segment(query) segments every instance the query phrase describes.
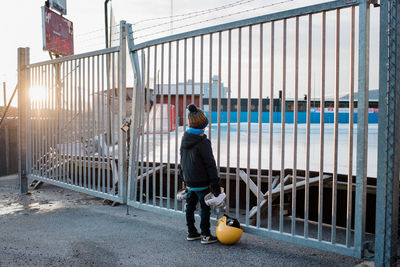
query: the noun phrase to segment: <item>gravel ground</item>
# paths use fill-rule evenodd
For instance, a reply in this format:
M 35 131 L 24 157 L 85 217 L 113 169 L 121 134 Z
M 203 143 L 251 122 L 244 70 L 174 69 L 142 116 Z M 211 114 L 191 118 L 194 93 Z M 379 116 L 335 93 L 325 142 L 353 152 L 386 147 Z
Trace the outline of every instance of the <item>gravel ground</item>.
M 244 233 L 241 239 L 236 245 L 226 246 L 219 243 L 204 246 L 198 241 L 186 242 L 186 227 L 184 218 L 171 217 L 131 208 L 130 215 L 126 215 L 126 206 L 121 205 L 114 207 L 104 204 L 103 200 L 68 190 L 44 184 L 39 190 L 31 191 L 26 195 L 19 195 L 16 186 L 16 176 L 0 177 L 0 266 L 169 266 L 245 266 L 352 266 L 365 263 L 358 259 L 304 247 Z

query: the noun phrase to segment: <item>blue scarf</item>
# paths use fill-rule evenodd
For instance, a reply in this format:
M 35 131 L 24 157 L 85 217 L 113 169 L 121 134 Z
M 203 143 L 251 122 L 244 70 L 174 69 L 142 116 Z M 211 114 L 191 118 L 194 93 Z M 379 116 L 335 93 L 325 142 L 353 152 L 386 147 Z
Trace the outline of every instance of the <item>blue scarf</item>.
M 201 129 L 189 128 L 185 131 L 192 134 L 199 135 L 205 132 L 203 131 L 205 130 Z

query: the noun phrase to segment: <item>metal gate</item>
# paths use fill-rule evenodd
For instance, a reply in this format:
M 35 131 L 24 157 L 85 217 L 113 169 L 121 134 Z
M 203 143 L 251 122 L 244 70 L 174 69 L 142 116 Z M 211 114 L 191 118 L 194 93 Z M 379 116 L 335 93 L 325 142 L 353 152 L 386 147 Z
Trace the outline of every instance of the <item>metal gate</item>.
M 136 77 L 135 119 L 132 127 L 128 177 L 128 205 L 170 214 L 184 215 L 184 205 L 174 197 L 183 184 L 178 172 L 180 139 L 187 127 L 186 106 L 190 103 L 195 103 L 207 112 L 210 123 L 207 134 L 212 143 L 217 165 L 227 196 L 226 213 L 238 218 L 246 231 L 304 245 L 361 258 L 367 238 L 365 232 L 367 182 L 376 178 L 376 169 L 368 170 L 368 105 L 369 3 L 365 1 L 350 1 L 340 0 L 281 12 L 179 34 L 137 44 L 129 33 L 128 45 Z M 340 79 L 346 79 L 350 91 L 347 122 L 339 124 L 339 93 L 343 86 Z M 328 92 L 333 93 L 333 121 L 329 122 L 325 110 Z M 320 73 L 317 78 L 320 97 L 316 103 L 311 102 L 314 72 Z M 355 68 L 358 68 L 358 96 L 357 119 L 354 113 Z M 349 34 L 348 51 L 343 51 L 343 42 L 340 37 L 343 30 Z M 311 110 L 321 106 L 316 125 L 311 123 Z M 301 104 L 298 100 L 300 87 L 306 88 L 306 99 Z M 351 75 L 343 78 L 341 68 L 344 64 Z M 350 19 L 347 23 L 340 18 L 344 12 Z M 320 37 L 319 43 L 313 40 L 314 33 Z M 287 104 L 289 95 L 293 97 L 291 105 Z M 338 211 L 338 202 L 346 208 Z M 288 35 L 294 42 L 287 42 Z M 133 33 L 129 23 L 128 32 Z M 344 137 L 346 145 L 341 146 Z M 347 56 L 343 61 L 342 52 Z M 279 95 L 280 101 L 273 100 Z
M 141 208 L 168 214 L 184 215 L 184 205 L 174 197 L 183 184 L 178 172 L 180 139 L 187 126 L 186 106 L 193 102 L 207 113 L 210 123 L 207 134 L 212 143 L 218 169 L 227 197 L 226 213 L 238 218 L 245 231 L 303 245 L 361 258 L 369 242 L 375 241 L 375 260 L 378 265 L 394 263 L 398 225 L 399 123 L 396 117 L 399 112 L 398 76 L 399 52 L 398 1 L 382 1 L 380 12 L 380 43 L 379 128 L 369 126 L 369 72 L 370 4 L 377 1 L 355 0 L 339 0 L 215 26 L 140 43 L 134 44 L 131 25 L 120 22 L 120 46 L 83 54 L 30 64 L 28 48 L 19 48 L 18 68 L 19 116 L 19 169 L 22 193 L 27 191 L 27 178 L 48 183 Z M 132 96 L 132 112 L 126 113 L 126 42 L 134 71 L 135 81 Z M 368 210 L 375 210 L 376 205 L 376 235 L 370 235 L 366 229 Z M 339 96 L 344 87 L 349 91 L 348 114 L 343 117 Z M 368 201 L 368 192 L 376 187 L 376 201 Z M 36 98 L 30 97 L 28 89 L 44 92 Z M 320 99 L 311 98 L 316 89 Z M 220 215 L 218 209 L 213 216 L 215 221 Z M 349 38 L 340 39 L 344 32 Z M 356 87 L 358 92 L 357 101 L 354 92 Z M 301 101 L 302 90 L 306 94 Z
M 126 183 L 126 137 L 120 129 L 121 121 L 126 118 L 126 79 L 125 75 L 126 53 L 125 27 L 122 23 L 120 46 L 79 55 L 65 57 L 37 63 L 29 64 L 29 49 L 20 50 L 20 75 L 19 84 L 21 89 L 30 87 L 30 92 L 24 89 L 27 105 L 20 105 L 21 114 L 27 113 L 25 122 L 21 121 L 22 126 L 26 122 L 26 135 L 26 173 L 28 178 L 123 203 L 126 195 L 125 187 Z

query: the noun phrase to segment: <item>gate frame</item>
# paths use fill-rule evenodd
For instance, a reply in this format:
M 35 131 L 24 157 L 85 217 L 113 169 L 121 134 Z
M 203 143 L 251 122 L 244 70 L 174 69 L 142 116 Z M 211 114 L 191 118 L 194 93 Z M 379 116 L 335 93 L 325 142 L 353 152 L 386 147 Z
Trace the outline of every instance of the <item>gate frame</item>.
M 379 115 L 378 138 L 378 172 L 377 176 L 376 209 L 375 246 L 375 262 L 376 266 L 388 266 L 395 265 L 397 260 L 399 201 L 400 136 L 400 73 L 399 69 L 400 63 L 400 2 L 395 0 L 382 0 L 380 7 L 380 49 L 379 54 L 380 58 L 379 71 Z
M 128 43 L 129 50 L 136 79 L 137 96 L 143 93 L 143 86 L 141 80 L 137 50 L 164 43 L 182 40 L 193 37 L 225 31 L 238 28 L 290 18 L 298 16 L 302 16 L 354 6 L 359 6 L 359 48 L 358 52 L 359 64 L 359 96 L 361 100 L 358 103 L 359 118 L 357 130 L 357 150 L 361 152 L 357 154 L 356 191 L 355 208 L 356 206 L 355 225 L 354 246 L 348 246 L 331 242 L 284 233 L 275 230 L 267 229 L 263 229 L 253 226 L 241 224 L 242 228 L 247 232 L 297 244 L 325 250 L 359 258 L 363 257 L 365 242 L 364 243 L 365 230 L 367 167 L 368 113 L 368 99 L 369 55 L 369 6 L 375 1 L 363 0 L 356 0 L 352 1 L 344 0 L 338 0 L 325 3 L 288 10 L 257 17 L 209 27 L 148 41 L 135 45 L 132 36 L 131 24 L 127 24 L 129 34 Z M 151 205 L 152 204 L 141 203 L 131 196 L 136 196 L 134 168 L 138 159 L 136 154 L 133 153 L 136 144 L 131 143 L 129 160 L 128 195 L 127 204 L 134 207 L 171 215 L 184 216 L 183 212 Z M 138 136 L 134 136 L 137 132 L 136 126 L 131 126 L 131 135 L 137 142 Z
M 120 45 L 113 47 L 70 56 L 62 57 L 35 63 L 30 63 L 29 58 L 29 48 L 18 48 L 18 92 L 19 98 L 18 103 L 19 109 L 19 128 L 18 126 L 19 145 L 18 149 L 19 153 L 19 169 L 20 193 L 26 193 L 28 189 L 28 178 L 41 181 L 46 183 L 102 198 L 122 203 L 126 203 L 127 188 L 126 169 L 126 145 L 119 146 L 118 153 L 118 185 L 118 194 L 113 195 L 76 185 L 67 183 L 36 175 L 29 172 L 32 168 L 30 165 L 31 160 L 30 141 L 31 130 L 30 123 L 30 100 L 29 96 L 30 76 L 30 68 L 37 66 L 49 64 L 55 65 L 61 62 L 119 52 L 118 65 L 118 83 L 117 83 L 119 94 L 119 117 L 117 123 L 121 126 L 126 117 L 126 24 L 125 20 L 120 22 Z M 126 134 L 120 129 L 118 132 L 118 141 L 126 144 Z M 60 85 L 55 85 L 54 88 L 58 87 Z

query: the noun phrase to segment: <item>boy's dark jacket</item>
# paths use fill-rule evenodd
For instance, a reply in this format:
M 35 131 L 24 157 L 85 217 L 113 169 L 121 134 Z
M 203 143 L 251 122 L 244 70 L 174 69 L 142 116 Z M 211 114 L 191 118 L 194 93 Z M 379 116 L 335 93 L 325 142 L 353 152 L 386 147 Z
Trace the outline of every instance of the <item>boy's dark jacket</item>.
M 180 152 L 181 158 L 181 164 L 186 185 L 190 187 L 200 187 L 211 186 L 211 190 L 216 197 L 220 194 L 220 179 L 218 176 L 216 165 L 212 150 L 211 143 L 205 134 L 203 135 L 197 135 L 185 132 L 181 142 Z

